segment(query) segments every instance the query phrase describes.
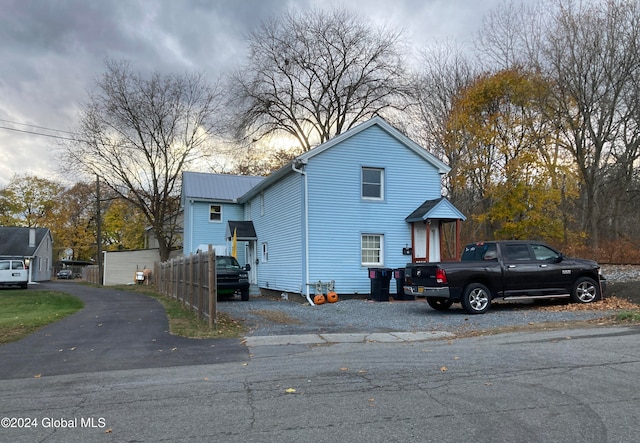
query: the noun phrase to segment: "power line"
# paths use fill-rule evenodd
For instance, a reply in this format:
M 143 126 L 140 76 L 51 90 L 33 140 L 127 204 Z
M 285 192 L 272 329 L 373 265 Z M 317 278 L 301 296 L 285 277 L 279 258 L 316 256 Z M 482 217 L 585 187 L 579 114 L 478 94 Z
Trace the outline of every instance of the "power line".
M 65 140 L 81 142 L 82 141 L 75 138 L 59 136 L 32 131 L 24 130 L 13 128 L 2 126 L 0 126 L 0 129 L 4 129 L 12 131 L 41 136 Z M 72 132 L 64 131 L 59 131 L 62 132 L 67 132 L 71 134 L 73 134 Z
M 10 123 L 16 125 L 27 126 L 35 128 L 42 129 L 50 131 L 66 133 L 76 135 L 76 133 L 69 131 L 62 130 L 44 127 L 42 126 L 35 125 L 24 123 L 17 122 L 9 120 L 1 119 L 0 118 L 0 122 Z

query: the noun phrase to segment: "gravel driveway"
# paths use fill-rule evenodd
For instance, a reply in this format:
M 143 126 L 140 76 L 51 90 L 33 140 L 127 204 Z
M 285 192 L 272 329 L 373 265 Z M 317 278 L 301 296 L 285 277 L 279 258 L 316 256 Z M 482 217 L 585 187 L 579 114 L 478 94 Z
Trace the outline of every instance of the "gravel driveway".
M 534 325 L 551 322 L 567 322 L 598 319 L 611 316 L 615 312 L 599 306 L 591 310 L 573 310 L 576 306 L 561 300 L 546 302 L 557 309 L 540 309 L 532 306 L 532 302 L 512 303 L 495 302 L 487 313 L 482 315 L 467 315 L 459 304 L 455 304 L 447 311 L 442 312 L 431 309 L 424 299 L 406 301 L 374 302 L 362 299 L 342 300 L 337 303 L 316 306 L 262 296 L 252 297 L 249 303 L 235 300 L 219 302 L 218 309 L 243 322 L 250 330 L 248 336 L 332 333 L 446 331 L 458 334 L 507 327 Z M 618 282 L 640 282 L 640 267 L 618 266 L 602 267 L 610 286 Z
M 246 303 L 231 301 L 218 304 L 218 309 L 243 322 L 250 330 L 248 336 L 333 333 L 381 332 L 450 331 L 458 334 L 473 331 L 479 331 L 503 327 L 527 325 L 548 322 L 565 322 L 600 318 L 613 314 L 607 311 L 575 311 L 563 310 L 556 312 L 535 309 L 525 304 L 494 304 L 485 315 L 468 315 L 456 303 L 450 310 L 442 312 L 433 310 L 424 300 L 408 301 L 374 302 L 363 300 L 346 300 L 333 304 L 313 306 L 261 297 L 257 297 Z

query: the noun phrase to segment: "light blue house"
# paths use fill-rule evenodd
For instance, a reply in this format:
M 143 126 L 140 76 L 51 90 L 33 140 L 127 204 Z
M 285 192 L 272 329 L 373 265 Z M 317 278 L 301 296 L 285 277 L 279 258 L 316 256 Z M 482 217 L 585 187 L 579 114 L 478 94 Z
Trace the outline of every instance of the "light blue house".
M 239 203 L 238 199 L 263 180 L 263 177 L 242 176 L 191 172 L 184 172 L 182 180 L 181 205 L 184 212 L 184 225 L 183 252 L 187 254 L 206 249 L 210 243 L 216 248 L 216 252 L 220 255 L 226 255 L 231 253 L 228 241 L 226 239 L 230 221 L 244 220 L 244 205 Z M 241 249 L 238 259 L 243 263 L 245 251 Z
M 185 173 L 183 183 L 183 202 L 185 222 L 184 253 L 194 252 L 200 244 L 220 244 L 228 246 L 234 231 L 244 248 L 239 248 L 239 261 L 252 264 L 250 279 L 261 288 L 306 295 L 314 294 L 314 283 L 334 281 L 338 294 L 366 294 L 370 292 L 369 268 L 401 268 L 409 261 L 441 261 L 445 223 L 453 226 L 453 241 L 458 243 L 460 222 L 466 218 L 441 194 L 442 175 L 449 171 L 449 167 L 379 117 L 374 118 L 301 155 L 267 178 Z M 198 191 L 193 182 L 201 180 Z

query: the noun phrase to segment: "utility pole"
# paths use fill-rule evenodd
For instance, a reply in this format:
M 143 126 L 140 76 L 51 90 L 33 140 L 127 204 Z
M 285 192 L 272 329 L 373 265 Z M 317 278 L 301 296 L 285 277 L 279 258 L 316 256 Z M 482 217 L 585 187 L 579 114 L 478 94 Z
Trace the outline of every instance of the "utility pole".
M 101 203 L 100 186 L 100 180 L 98 175 L 96 175 L 96 211 L 97 239 L 97 261 L 99 272 L 99 280 L 98 284 L 102 285 L 104 281 L 104 274 L 103 263 L 102 250 L 101 213 Z

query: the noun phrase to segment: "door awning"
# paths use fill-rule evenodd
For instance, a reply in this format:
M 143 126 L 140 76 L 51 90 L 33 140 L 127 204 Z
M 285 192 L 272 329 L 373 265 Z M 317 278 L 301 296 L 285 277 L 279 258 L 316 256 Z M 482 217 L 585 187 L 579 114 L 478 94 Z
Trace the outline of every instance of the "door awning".
M 255 231 L 254 226 L 252 221 L 228 221 L 226 231 L 226 236 L 227 240 L 232 240 L 235 230 L 238 241 L 244 241 L 257 240 L 257 236 Z
M 406 222 L 410 223 L 422 221 L 426 221 L 429 219 L 435 219 L 447 221 L 466 220 L 466 218 L 449 200 L 444 197 L 439 197 L 441 198 L 426 201 L 409 215 L 405 219 Z

